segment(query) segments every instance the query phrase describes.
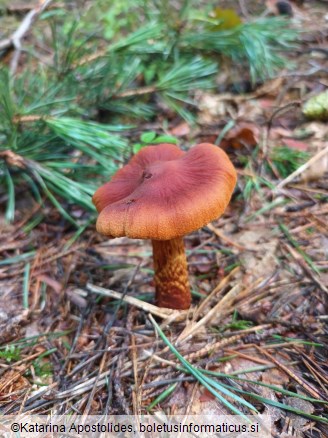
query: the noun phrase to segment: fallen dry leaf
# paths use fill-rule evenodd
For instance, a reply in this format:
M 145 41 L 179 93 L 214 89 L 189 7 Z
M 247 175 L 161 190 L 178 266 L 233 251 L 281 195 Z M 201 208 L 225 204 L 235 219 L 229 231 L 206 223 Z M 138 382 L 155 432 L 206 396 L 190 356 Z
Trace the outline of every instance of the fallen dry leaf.
M 199 401 L 202 402 L 206 402 L 215 400 L 215 396 L 205 388 L 201 395 L 199 397 Z
M 231 413 L 224 406 L 215 399 L 215 400 L 207 398 L 207 399 L 202 401 L 201 398 L 204 398 L 204 390 L 199 388 L 198 388 L 195 395 L 191 405 L 189 415 L 201 415 L 205 413 L 208 415 L 228 415 Z M 181 408 L 181 414 L 185 414 L 186 407 Z
M 170 130 L 170 134 L 174 136 L 179 137 L 187 136 L 190 132 L 190 127 L 186 122 L 182 122 L 184 123 L 181 123 Z
M 231 147 L 236 149 L 240 149 L 246 146 L 254 147 L 258 144 L 259 136 L 259 128 L 255 124 L 247 123 L 241 123 L 233 129 L 229 131 L 222 141 L 220 146 L 224 148 Z

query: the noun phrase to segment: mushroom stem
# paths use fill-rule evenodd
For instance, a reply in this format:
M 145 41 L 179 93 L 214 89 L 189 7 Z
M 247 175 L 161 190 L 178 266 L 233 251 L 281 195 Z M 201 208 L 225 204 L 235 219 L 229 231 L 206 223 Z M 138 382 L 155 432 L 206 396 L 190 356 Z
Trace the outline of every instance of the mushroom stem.
M 154 278 L 156 291 L 156 304 L 160 307 L 183 310 L 189 308 L 191 303 L 191 296 L 188 279 L 187 264 L 183 240 L 181 237 L 169 240 L 152 240 L 154 266 L 155 274 Z

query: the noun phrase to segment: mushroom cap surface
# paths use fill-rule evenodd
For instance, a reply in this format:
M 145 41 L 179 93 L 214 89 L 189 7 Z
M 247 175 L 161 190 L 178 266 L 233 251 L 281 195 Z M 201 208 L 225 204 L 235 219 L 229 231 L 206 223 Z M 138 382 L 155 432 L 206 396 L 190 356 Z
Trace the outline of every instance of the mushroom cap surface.
M 112 237 L 119 237 L 126 236 L 131 238 L 161 240 L 167 240 L 182 236 L 200 228 L 218 217 L 223 213 L 229 202 L 236 183 L 236 171 L 227 154 L 217 146 L 207 143 L 203 143 L 193 147 L 187 152 L 183 152 L 176 146 L 172 144 L 163 144 L 145 147 L 138 152 L 124 167 L 117 171 L 110 181 L 99 188 L 93 196 L 93 201 L 99 213 L 97 224 L 97 232 Z

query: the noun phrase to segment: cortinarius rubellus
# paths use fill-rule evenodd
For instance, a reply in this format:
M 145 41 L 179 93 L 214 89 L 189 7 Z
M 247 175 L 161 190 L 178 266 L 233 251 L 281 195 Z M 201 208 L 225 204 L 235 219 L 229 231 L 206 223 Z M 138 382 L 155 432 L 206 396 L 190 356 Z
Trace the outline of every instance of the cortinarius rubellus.
M 190 307 L 191 301 L 183 236 L 202 227 L 222 214 L 229 202 L 236 183 L 236 171 L 227 154 L 215 145 L 204 143 L 191 148 L 187 153 L 172 144 L 162 144 L 143 148 L 124 167 L 117 171 L 110 181 L 99 188 L 93 196 L 93 202 L 98 210 L 97 231 L 112 238 L 126 236 L 131 238 L 152 240 L 155 275 L 156 299 L 157 306 L 178 309 L 186 309 Z

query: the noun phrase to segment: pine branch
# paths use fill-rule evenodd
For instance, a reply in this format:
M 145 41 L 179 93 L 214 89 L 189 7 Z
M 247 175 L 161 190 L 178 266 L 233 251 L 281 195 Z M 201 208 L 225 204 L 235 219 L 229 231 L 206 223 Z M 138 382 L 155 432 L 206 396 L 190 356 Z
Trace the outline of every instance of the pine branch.
M 26 66 L 15 77 L 4 69 L 0 74 L 0 182 L 7 192 L 7 219 L 12 220 L 15 202 L 15 186 L 27 184 L 41 203 L 41 192 L 68 218 L 61 206 L 60 199 L 79 204 L 86 208 L 90 207 L 90 196 L 97 183 L 95 174 L 101 179 L 108 178 L 120 165 L 129 151 L 128 143 L 122 135 L 122 120 L 152 118 L 158 111 L 160 101 L 188 121 L 193 120 L 194 90 L 213 87 L 218 70 L 217 53 L 231 58 L 235 64 L 248 66 L 253 80 L 270 75 L 287 64 L 280 52 L 291 47 L 296 35 L 287 25 L 285 20 L 275 18 L 259 19 L 225 31 L 211 31 L 206 20 L 193 19 L 200 14 L 192 2 L 185 1 L 182 9 L 168 8 L 162 0 L 147 3 L 147 8 L 140 7 L 140 3 L 126 5 L 114 0 L 111 19 L 116 32 L 107 39 L 106 20 L 97 20 L 103 24 L 95 34 L 93 21 L 89 21 L 90 9 L 87 16 L 80 15 L 79 21 L 70 10 L 47 19 L 53 34 L 41 43 L 52 51 L 50 60 L 43 64 L 34 61 L 39 58 L 34 47 L 26 47 Z M 31 28 L 32 20 L 38 15 L 32 15 L 10 41 L 20 41 Z M 96 121 L 100 110 L 106 111 L 111 124 L 104 125 Z M 36 9 L 40 13 L 51 1 L 44 0 Z M 96 15 L 98 2 L 94 1 L 92 8 Z M 135 13 L 126 19 L 132 9 Z M 39 38 L 37 33 L 31 40 Z
M 213 31 L 203 28 L 197 32 L 187 31 L 182 39 L 182 44 L 186 47 L 192 47 L 205 53 L 213 51 L 224 55 L 230 58 L 237 63 L 241 61 L 247 61 L 251 73 L 252 79 L 271 77 L 278 69 L 284 67 L 288 61 L 278 52 L 291 49 L 295 46 L 296 31 L 289 27 L 286 19 L 273 17 L 271 18 L 260 19 L 247 23 L 243 24 L 231 29 L 222 31 Z

